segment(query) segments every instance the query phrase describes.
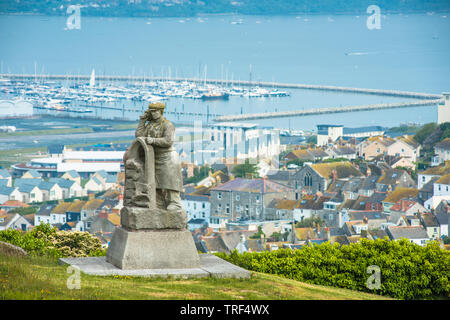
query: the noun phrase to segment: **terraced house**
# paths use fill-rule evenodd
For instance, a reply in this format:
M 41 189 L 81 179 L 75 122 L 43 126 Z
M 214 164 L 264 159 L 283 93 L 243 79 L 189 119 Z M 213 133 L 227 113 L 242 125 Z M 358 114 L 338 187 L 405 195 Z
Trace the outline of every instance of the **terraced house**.
M 259 220 L 263 220 L 265 216 L 265 207 L 274 199 L 280 197 L 280 193 L 289 200 L 294 200 L 295 196 L 295 191 L 291 188 L 271 181 L 266 179 L 252 179 L 236 178 L 214 188 L 210 190 L 211 216 L 211 220 L 227 218 L 230 221 L 235 221 L 240 219 Z
M 364 175 L 348 161 L 344 161 L 340 162 L 328 163 L 307 164 L 297 171 L 294 177 L 295 183 L 295 188 L 298 193 L 303 191 L 310 194 L 314 194 L 319 191 L 324 192 L 332 182 L 339 179 L 343 180 L 347 180 L 351 178 L 363 176 Z

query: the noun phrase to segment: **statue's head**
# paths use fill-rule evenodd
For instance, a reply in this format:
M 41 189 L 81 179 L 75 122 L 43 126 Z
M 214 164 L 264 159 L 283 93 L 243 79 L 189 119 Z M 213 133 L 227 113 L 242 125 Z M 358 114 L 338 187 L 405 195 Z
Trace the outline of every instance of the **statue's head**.
M 149 104 L 148 109 L 146 112 L 150 117 L 149 118 L 156 120 L 160 118 L 163 115 L 165 107 L 165 104 L 161 102 L 155 102 Z

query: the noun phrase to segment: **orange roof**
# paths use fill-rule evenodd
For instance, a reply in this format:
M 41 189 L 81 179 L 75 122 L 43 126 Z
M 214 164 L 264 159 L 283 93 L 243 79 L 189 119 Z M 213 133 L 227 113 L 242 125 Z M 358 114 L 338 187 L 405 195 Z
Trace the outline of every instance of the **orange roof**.
M 415 205 L 417 203 L 414 201 L 403 199 L 402 199 L 398 201 L 390 208 L 390 210 L 395 211 L 400 211 L 405 212 Z
M 108 220 L 113 223 L 113 224 L 117 226 L 120 225 L 120 215 L 113 213 L 108 215 Z
M 446 174 L 440 178 L 440 179 L 435 182 L 435 183 L 442 184 L 450 184 L 450 173 L 449 173 L 447 174 Z
M 6 200 L 2 205 L 2 206 L 15 207 L 29 207 L 29 205 L 22 202 L 18 200 Z

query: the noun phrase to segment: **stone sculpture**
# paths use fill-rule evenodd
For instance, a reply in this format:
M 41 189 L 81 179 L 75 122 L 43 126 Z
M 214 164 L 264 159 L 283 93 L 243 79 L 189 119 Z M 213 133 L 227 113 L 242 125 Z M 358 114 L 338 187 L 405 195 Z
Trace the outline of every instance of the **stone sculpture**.
M 177 154 L 173 147 L 175 136 L 175 126 L 163 116 L 165 105 L 161 103 L 151 103 L 144 115 L 140 117 L 140 121 L 136 133 L 136 138 L 124 155 L 125 175 L 124 206 L 121 210 L 121 226 L 115 231 L 109 248 L 107 252 L 107 261 L 123 269 L 182 268 L 194 268 L 199 266 L 199 258 L 191 234 L 186 228 L 186 214 L 181 206 L 180 192 L 182 191 L 182 181 L 181 168 Z

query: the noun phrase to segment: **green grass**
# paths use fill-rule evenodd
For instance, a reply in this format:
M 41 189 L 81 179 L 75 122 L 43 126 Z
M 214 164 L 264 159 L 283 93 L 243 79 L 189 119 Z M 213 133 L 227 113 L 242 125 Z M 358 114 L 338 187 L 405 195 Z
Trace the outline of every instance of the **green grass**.
M 93 300 L 126 299 L 172 300 L 183 299 L 208 300 L 239 299 L 249 300 L 266 299 L 284 300 L 291 299 L 299 300 L 344 299 L 386 299 L 385 297 L 343 289 L 308 284 L 272 275 L 252 272 L 252 279 L 214 279 L 210 278 L 202 279 L 152 279 L 141 277 L 115 276 L 94 276 L 81 274 L 81 289 L 67 289 L 67 280 L 72 274 L 67 273 L 67 266 L 63 266 L 52 260 L 42 257 L 13 257 L 0 254 L 0 299 L 64 300 L 81 299 Z
M 28 161 L 38 156 L 38 152 L 44 153 L 48 151 L 46 147 L 35 147 L 33 148 L 24 148 L 20 149 L 0 150 L 0 164 L 3 168 L 7 168 L 14 164 Z
M 86 127 L 84 128 L 71 128 L 57 129 L 37 130 L 23 131 L 8 133 L 0 133 L 0 137 L 26 136 L 48 135 L 56 135 L 74 133 L 89 133 L 93 132 L 92 128 Z

